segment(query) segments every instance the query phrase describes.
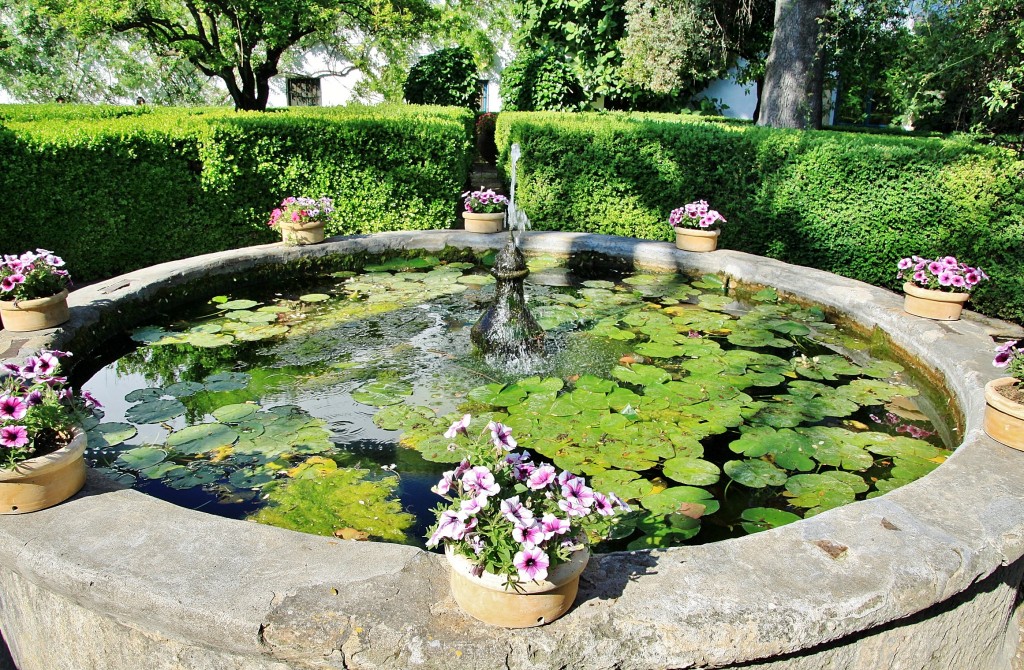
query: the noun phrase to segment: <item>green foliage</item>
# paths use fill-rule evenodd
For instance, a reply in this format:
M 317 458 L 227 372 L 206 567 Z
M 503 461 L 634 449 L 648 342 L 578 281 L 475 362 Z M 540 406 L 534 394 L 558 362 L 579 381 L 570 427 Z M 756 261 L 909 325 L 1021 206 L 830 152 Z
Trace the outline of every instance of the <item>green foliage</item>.
M 475 63 L 471 52 L 464 48 L 451 48 L 437 51 L 421 58 L 411 69 L 404 88 L 405 99 L 413 104 L 441 105 L 474 108 L 480 93 Z
M 584 91 L 578 77 L 564 59 L 552 51 L 540 52 L 521 52 L 502 72 L 501 92 L 503 109 L 511 111 L 580 111 L 586 101 Z
M 77 281 L 110 276 L 168 260 L 280 239 L 267 225 L 270 211 L 288 194 L 333 197 L 337 211 L 327 231 L 330 235 L 448 227 L 472 157 L 472 113 L 467 110 L 400 106 L 390 107 L 304 108 L 269 114 L 237 113 L 222 109 L 156 109 L 144 114 L 133 107 L 83 107 L 72 105 L 0 105 L 0 191 L 9 207 L 0 229 L 8 254 L 42 246 L 63 256 Z
M 620 45 L 623 57 L 622 75 L 628 83 L 659 93 L 678 91 L 693 93 L 705 82 L 724 73 L 727 65 L 728 50 L 723 29 L 715 20 L 710 0 L 627 0 L 625 7 L 627 18 L 627 32 Z
M 672 238 L 667 216 L 673 208 L 697 199 L 706 199 L 730 221 L 723 228 L 719 246 L 774 257 L 898 290 L 894 263 L 908 254 L 950 254 L 983 268 L 993 278 L 972 293 L 972 306 L 985 314 L 1024 321 L 1024 187 L 1024 162 L 1008 151 L 979 145 L 962 138 L 915 138 L 829 132 L 791 132 L 682 116 L 626 114 L 576 115 L 504 113 L 498 118 L 496 140 L 505 161 L 512 143 L 521 143 L 523 154 L 517 181 L 517 199 L 537 229 L 591 232 L 664 240 Z

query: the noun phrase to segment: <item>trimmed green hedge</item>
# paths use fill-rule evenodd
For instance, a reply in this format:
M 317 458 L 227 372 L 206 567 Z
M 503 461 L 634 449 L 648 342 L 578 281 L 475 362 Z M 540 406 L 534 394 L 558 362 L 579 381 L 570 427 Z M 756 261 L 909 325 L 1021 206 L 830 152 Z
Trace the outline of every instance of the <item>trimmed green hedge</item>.
M 337 210 L 328 234 L 450 227 L 471 164 L 474 114 L 469 110 L 408 106 L 292 109 L 265 113 L 238 113 L 223 109 L 182 109 L 56 105 L 0 106 L 0 194 L 6 206 L 0 229 L 3 253 L 18 253 L 37 246 L 52 249 L 65 258 L 75 279 L 84 280 L 110 276 L 163 261 L 280 239 L 279 233 L 266 227 L 270 211 L 287 195 L 332 196 Z
M 1024 163 L 1008 151 L 979 145 L 964 138 L 945 139 L 766 129 L 750 125 L 675 115 L 503 113 L 498 118 L 496 137 L 504 166 L 510 145 L 518 141 L 522 149 L 516 196 L 536 229 L 594 232 L 663 240 L 674 238 L 667 221 L 671 209 L 704 198 L 730 221 L 723 228 L 720 246 L 814 267 L 898 290 L 895 263 L 900 257 L 950 255 L 983 268 L 992 278 L 973 292 L 972 308 L 1001 318 L 1024 322 Z

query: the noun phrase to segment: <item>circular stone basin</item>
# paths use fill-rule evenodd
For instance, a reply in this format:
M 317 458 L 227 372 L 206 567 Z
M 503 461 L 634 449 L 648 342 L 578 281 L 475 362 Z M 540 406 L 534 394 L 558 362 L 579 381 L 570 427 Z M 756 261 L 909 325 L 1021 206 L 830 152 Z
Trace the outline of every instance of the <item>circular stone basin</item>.
M 522 240 L 526 252 L 606 257 L 652 270 L 723 274 L 738 282 L 774 287 L 785 299 L 816 303 L 837 320 L 873 336 L 947 392 L 963 438 L 957 451 L 934 473 L 883 496 L 853 504 L 772 530 L 707 545 L 595 555 L 584 573 L 576 606 L 561 620 L 537 629 L 510 631 L 480 625 L 460 612 L 448 592 L 444 558 L 409 546 L 318 537 L 187 510 L 112 484 L 95 473 L 79 496 L 50 510 L 0 519 L 0 626 L 20 670 L 71 668 L 443 668 L 674 668 L 697 667 L 820 668 L 1004 668 L 1014 656 L 1017 636 L 1013 614 L 1024 565 L 1024 478 L 1021 454 L 987 439 L 981 428 L 984 384 L 993 375 L 991 334 L 1013 334 L 1011 325 L 981 320 L 938 323 L 906 315 L 896 294 L 841 277 L 732 251 L 693 255 L 663 243 L 582 234 L 532 233 Z M 504 242 L 460 232 L 434 231 L 339 238 L 311 247 L 260 246 L 209 255 L 140 270 L 72 293 L 72 322 L 60 331 L 35 335 L 0 333 L 6 358 L 19 359 L 43 347 L 89 351 L 127 327 L 145 324 L 157 308 L 208 293 L 211 284 L 289 264 L 296 269 L 315 266 L 330 255 L 392 255 L 411 248 L 439 254 L 447 247 L 483 250 Z

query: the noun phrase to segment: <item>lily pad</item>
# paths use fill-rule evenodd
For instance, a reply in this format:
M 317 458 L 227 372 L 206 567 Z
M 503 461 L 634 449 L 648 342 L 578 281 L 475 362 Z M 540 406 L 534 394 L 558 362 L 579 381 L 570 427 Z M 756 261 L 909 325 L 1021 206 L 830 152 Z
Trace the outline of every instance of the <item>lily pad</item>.
M 329 300 L 331 296 L 327 294 L 319 293 L 312 293 L 310 294 L 306 294 L 299 297 L 299 301 L 307 303 L 313 303 L 324 302 Z
M 219 304 L 219 308 L 226 311 L 239 310 L 248 310 L 260 304 L 256 301 L 247 299 L 239 299 L 235 300 L 232 300 Z
M 810 439 L 787 428 L 777 430 L 770 427 L 753 427 L 743 431 L 741 437 L 728 445 L 731 451 L 751 457 L 770 455 L 779 466 L 788 470 L 810 471 L 814 469 L 816 463 L 810 458 L 811 450 Z
M 166 446 L 185 454 L 198 454 L 212 451 L 220 447 L 233 445 L 240 437 L 237 432 L 229 426 L 219 423 L 209 423 L 190 426 L 171 433 L 166 440 Z
M 690 486 L 677 486 L 646 496 L 640 500 L 640 504 L 646 509 L 655 514 L 667 514 L 678 513 L 682 510 L 686 510 L 687 515 L 700 511 L 700 516 L 706 516 L 718 511 L 720 505 L 710 492 L 704 489 Z M 697 507 L 704 508 L 699 510 L 694 509 Z
M 147 446 L 143 446 L 128 450 L 121 453 L 116 461 L 117 465 L 134 470 L 142 470 L 157 464 L 164 460 L 167 455 L 165 451 L 157 448 Z
M 665 476 L 679 483 L 695 486 L 705 486 L 713 484 L 719 480 L 720 472 L 718 466 L 705 459 L 678 456 L 663 462 L 663 472 Z
M 177 398 L 188 397 L 206 388 L 203 384 L 191 381 L 183 381 L 175 383 L 169 385 L 163 389 L 163 394 Z
M 252 403 L 239 403 L 222 406 L 212 411 L 212 415 L 221 423 L 238 423 L 250 418 L 259 410 L 259 406 Z
M 125 412 L 125 419 L 137 424 L 150 424 L 168 421 L 185 413 L 186 408 L 178 399 L 159 398 L 154 400 L 147 400 L 131 407 Z
M 136 426 L 127 423 L 115 422 L 109 422 L 105 423 L 100 423 L 87 431 L 88 448 L 93 449 L 101 449 L 113 447 L 119 445 L 129 439 L 133 438 L 138 432 Z
M 751 488 L 763 488 L 771 486 L 783 486 L 788 478 L 788 474 L 771 463 L 760 459 L 747 459 L 743 460 L 730 460 L 724 464 L 723 469 L 730 478 L 738 483 Z
M 793 513 L 772 508 L 757 507 L 745 509 L 741 514 L 742 526 L 747 533 L 754 533 L 775 528 L 800 520 L 800 517 Z
M 207 390 L 212 392 L 240 390 L 247 387 L 251 379 L 250 375 L 246 373 L 236 372 L 220 372 L 222 373 L 211 374 L 202 381 Z

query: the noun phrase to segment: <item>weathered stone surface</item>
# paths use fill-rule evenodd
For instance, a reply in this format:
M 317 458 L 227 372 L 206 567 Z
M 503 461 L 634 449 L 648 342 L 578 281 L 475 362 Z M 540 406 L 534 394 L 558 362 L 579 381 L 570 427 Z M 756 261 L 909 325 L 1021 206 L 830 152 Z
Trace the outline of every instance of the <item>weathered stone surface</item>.
M 447 592 L 446 569 L 442 557 L 399 545 L 346 542 L 209 516 L 110 486 L 96 476 L 73 501 L 28 516 L 0 518 L 0 625 L 22 670 L 72 668 L 417 668 L 730 668 L 948 668 L 990 670 L 1009 668 L 1019 632 L 1013 619 L 1024 551 L 1024 455 L 991 442 L 981 431 L 984 382 L 998 375 L 991 366 L 992 322 L 931 322 L 902 314 L 900 296 L 841 277 L 730 251 L 690 255 L 664 243 L 575 234 L 535 233 L 524 236 L 526 252 L 610 254 L 655 269 L 724 273 L 745 282 L 774 286 L 781 294 L 818 303 L 838 318 L 887 332 L 897 352 L 920 360 L 931 377 L 943 383 L 961 416 L 962 445 L 946 463 L 925 478 L 877 499 L 852 504 L 776 530 L 709 545 L 596 556 L 583 574 L 577 606 L 561 619 L 541 628 L 504 632 L 462 616 Z M 311 247 L 264 245 L 144 269 L 73 293 L 71 325 L 45 337 L 12 339 L 0 332 L 0 348 L 13 358 L 46 346 L 101 340 L 104 331 L 127 327 L 138 306 L 179 287 L 282 262 L 340 253 L 380 253 L 415 247 L 438 253 L 447 246 L 486 249 L 503 241 L 460 232 L 434 231 L 339 239 Z

